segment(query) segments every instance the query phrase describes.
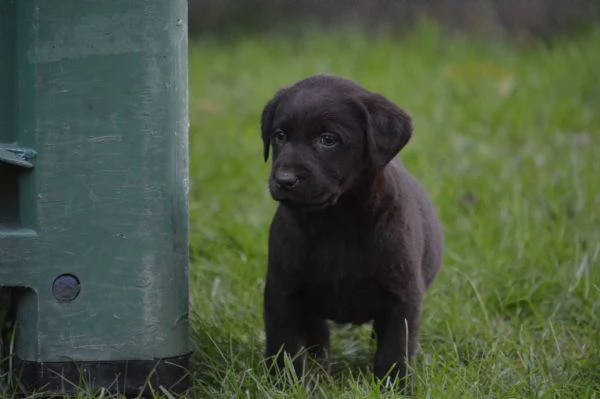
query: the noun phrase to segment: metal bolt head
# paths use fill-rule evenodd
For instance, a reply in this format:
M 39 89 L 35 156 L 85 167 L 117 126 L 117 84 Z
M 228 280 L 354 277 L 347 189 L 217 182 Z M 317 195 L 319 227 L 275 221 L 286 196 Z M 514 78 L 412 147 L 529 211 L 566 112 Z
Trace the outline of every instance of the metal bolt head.
M 79 279 L 75 276 L 71 274 L 62 274 L 55 279 L 53 283 L 52 289 L 54 297 L 60 302 L 68 302 L 72 301 L 79 295 L 81 288 Z

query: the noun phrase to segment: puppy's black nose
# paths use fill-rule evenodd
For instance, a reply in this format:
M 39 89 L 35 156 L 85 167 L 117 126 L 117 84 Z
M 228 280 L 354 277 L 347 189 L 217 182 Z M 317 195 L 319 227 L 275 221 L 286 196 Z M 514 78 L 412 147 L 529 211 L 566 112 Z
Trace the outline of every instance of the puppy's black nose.
M 277 171 L 274 176 L 277 187 L 283 189 L 290 189 L 297 185 L 299 180 L 297 176 L 294 173 L 286 171 Z

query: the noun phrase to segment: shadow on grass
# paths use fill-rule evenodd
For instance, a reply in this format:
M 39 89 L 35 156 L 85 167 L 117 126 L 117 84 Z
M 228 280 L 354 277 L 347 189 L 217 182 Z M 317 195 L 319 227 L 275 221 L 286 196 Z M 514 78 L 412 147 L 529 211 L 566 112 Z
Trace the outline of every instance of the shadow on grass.
M 306 373 L 302 379 L 295 374 L 290 358 L 287 358 L 286 367 L 274 377 L 270 376 L 267 364 L 263 359 L 264 343 L 262 336 L 251 336 L 232 331 L 224 335 L 222 327 L 209 320 L 200 320 L 193 325 L 204 326 L 193 331 L 192 339 L 195 344 L 191 367 L 194 371 L 191 393 L 199 397 L 234 396 L 255 397 L 265 395 L 272 397 L 286 397 L 311 396 L 326 397 L 339 389 L 364 390 L 370 392 L 381 389 L 372 378 L 372 364 L 375 347 L 375 341 L 371 334 L 371 326 L 331 326 L 332 344 L 329 372 L 325 371 L 322 364 L 307 357 L 305 361 Z

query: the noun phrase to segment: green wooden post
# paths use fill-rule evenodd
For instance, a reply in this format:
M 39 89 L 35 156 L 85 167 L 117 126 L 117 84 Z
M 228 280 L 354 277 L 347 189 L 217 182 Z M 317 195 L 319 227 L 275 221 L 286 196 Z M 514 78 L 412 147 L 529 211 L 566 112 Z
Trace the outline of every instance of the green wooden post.
M 176 390 L 184 389 L 189 354 L 187 265 L 188 261 L 188 215 L 187 0 L 59 0 L 0 0 L 0 287 L 12 297 L 8 318 L 15 332 L 13 359 L 17 376 L 30 389 L 69 392 L 75 389 L 68 381 L 98 388 L 111 388 L 123 393 L 137 394 L 147 382 Z M 6 344 L 8 323 L 3 335 Z

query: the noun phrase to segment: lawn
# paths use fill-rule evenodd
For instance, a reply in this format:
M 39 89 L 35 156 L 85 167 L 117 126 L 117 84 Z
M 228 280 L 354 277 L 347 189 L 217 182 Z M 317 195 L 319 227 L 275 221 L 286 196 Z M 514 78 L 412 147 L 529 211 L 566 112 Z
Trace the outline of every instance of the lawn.
M 426 26 L 403 38 L 371 37 L 347 31 L 324 35 L 311 32 L 294 40 L 249 38 L 230 41 L 200 40 L 190 42 L 190 94 L 191 256 L 190 277 L 194 383 L 190 395 L 200 398 L 275 397 L 366 398 L 394 397 L 370 380 L 371 354 L 370 327 L 334 327 L 332 337 L 334 370 L 330 376 L 315 372 L 304 385 L 290 378 L 283 390 L 268 383 L 263 366 L 262 292 L 266 265 L 268 227 L 276 205 L 270 198 L 266 184 L 270 164 L 263 162 L 259 126 L 261 108 L 278 87 L 319 72 L 341 74 L 391 98 L 414 117 L 414 137 L 400 155 L 408 168 L 425 187 L 440 214 L 446 234 L 446 253 L 442 272 L 427 294 L 415 371 L 419 398 L 600 398 L 600 32 L 594 32 L 548 45 L 521 45 L 451 36 Z

